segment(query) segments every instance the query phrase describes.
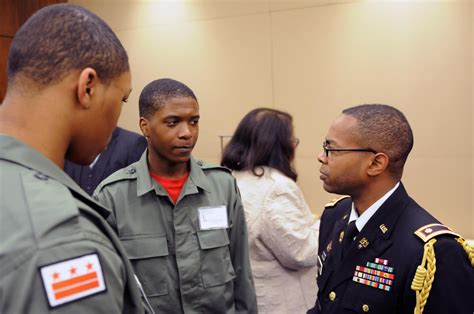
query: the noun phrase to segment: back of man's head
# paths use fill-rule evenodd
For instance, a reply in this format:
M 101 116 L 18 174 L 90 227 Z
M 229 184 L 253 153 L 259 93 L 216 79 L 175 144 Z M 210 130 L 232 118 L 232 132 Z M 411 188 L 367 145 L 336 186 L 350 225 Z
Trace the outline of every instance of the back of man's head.
M 102 82 L 106 83 L 121 74 L 129 70 L 128 56 L 122 45 L 114 33 L 106 23 L 93 13 L 82 7 L 70 4 L 58 4 L 45 7 L 34 14 L 18 31 L 13 39 L 8 58 L 8 85 L 23 85 L 22 77 L 39 87 L 43 87 L 59 81 L 73 70 L 81 70 L 87 67 L 93 68 Z
M 360 145 L 371 148 L 378 152 L 382 152 L 388 155 L 390 162 L 388 168 L 395 178 L 400 179 L 402 175 L 404 165 L 413 146 L 413 135 L 412 130 L 406 118 L 402 112 L 392 106 L 381 104 L 364 104 L 343 110 L 343 114 L 350 116 L 358 120 L 358 124 L 354 133 Z

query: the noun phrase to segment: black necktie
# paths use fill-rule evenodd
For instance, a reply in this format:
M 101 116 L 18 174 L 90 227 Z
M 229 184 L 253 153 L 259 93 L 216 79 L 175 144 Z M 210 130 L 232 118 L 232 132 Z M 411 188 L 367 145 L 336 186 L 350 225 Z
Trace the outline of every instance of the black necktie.
M 342 243 L 342 254 L 343 256 L 347 254 L 347 252 L 352 244 L 353 242 L 354 237 L 358 236 L 359 231 L 355 223 L 355 219 L 348 224 L 348 225 L 344 233 L 344 237 Z

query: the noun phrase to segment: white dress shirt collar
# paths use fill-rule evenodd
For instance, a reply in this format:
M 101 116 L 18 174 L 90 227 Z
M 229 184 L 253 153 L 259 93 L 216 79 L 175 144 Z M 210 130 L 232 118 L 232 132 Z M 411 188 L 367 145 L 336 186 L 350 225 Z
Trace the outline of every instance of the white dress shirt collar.
M 355 220 L 357 228 L 360 232 L 369 220 L 376 212 L 382 205 L 393 193 L 399 186 L 401 182 L 397 182 L 397 183 L 394 187 L 378 200 L 365 210 L 363 214 L 359 216 L 355 208 L 354 203 L 352 203 L 352 207 L 351 212 L 348 223 L 349 223 Z
M 94 167 L 98 160 L 100 156 L 100 155 L 101 154 L 97 155 L 95 159 L 89 166 L 90 170 L 91 169 Z

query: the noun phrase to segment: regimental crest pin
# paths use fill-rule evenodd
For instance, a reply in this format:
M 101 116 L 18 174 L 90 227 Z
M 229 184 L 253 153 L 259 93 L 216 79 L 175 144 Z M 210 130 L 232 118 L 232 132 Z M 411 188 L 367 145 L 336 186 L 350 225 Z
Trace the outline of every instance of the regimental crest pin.
M 363 238 L 359 240 L 358 249 L 366 248 L 369 244 L 370 243 L 368 239 L 364 237 L 365 238 Z
M 357 265 L 354 272 L 353 281 L 368 286 L 386 291 L 390 291 L 392 287 L 393 283 L 395 279 L 394 272 L 394 268 L 387 265 L 389 264 L 388 260 L 379 258 L 375 258 L 374 262 L 367 262 L 365 266 Z
M 328 254 L 332 249 L 332 239 L 327 246 L 326 250 Z

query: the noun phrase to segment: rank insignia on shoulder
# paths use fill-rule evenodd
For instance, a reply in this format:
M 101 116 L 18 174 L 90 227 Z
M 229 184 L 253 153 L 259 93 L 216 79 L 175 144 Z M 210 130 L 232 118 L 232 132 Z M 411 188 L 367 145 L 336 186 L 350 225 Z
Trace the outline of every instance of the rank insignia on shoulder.
M 342 196 L 334 199 L 325 205 L 325 208 L 329 207 L 333 207 L 340 201 L 346 198 L 347 198 L 351 197 L 349 196 L 345 195 L 347 196 Z
M 439 235 L 444 234 L 449 234 L 458 237 L 460 237 L 457 233 L 453 232 L 450 228 L 446 226 L 441 224 L 433 223 L 434 224 L 430 224 L 423 226 L 415 231 L 414 234 L 418 236 L 420 238 L 425 242 L 427 242 L 431 239 Z
M 94 253 L 54 263 L 46 266 L 40 267 L 40 273 L 49 304 L 52 308 L 106 291 L 106 286 L 98 254 Z

